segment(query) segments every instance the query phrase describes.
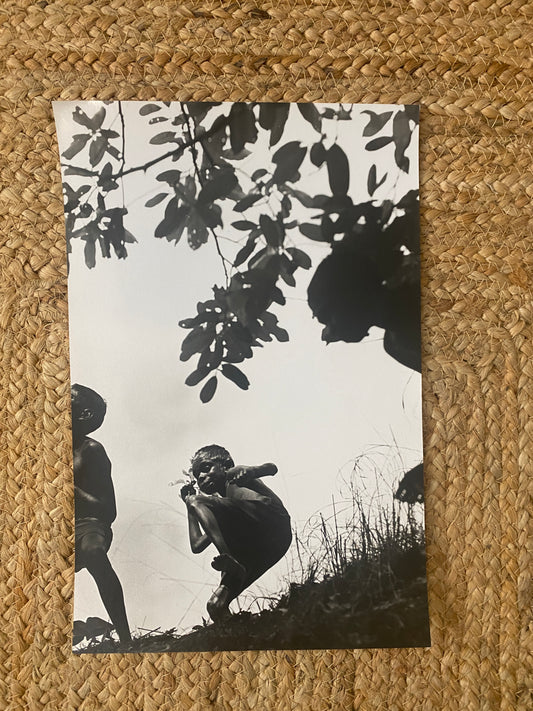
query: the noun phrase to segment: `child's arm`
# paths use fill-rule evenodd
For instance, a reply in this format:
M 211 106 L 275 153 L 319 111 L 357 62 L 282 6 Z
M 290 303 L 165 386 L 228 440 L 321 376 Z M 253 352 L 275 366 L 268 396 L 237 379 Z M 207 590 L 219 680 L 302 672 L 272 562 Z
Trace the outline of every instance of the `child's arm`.
M 269 476 L 274 476 L 278 470 L 276 465 L 272 463 L 267 463 L 255 466 L 243 465 L 234 466 L 226 471 L 227 480 L 231 483 L 244 483 L 251 480 Z
M 195 487 L 189 484 L 182 487 L 181 492 L 181 496 L 187 507 L 188 520 L 189 538 L 192 553 L 200 553 L 208 547 L 211 541 L 206 534 L 202 533 L 199 523 L 188 503 L 191 497 L 195 495 Z

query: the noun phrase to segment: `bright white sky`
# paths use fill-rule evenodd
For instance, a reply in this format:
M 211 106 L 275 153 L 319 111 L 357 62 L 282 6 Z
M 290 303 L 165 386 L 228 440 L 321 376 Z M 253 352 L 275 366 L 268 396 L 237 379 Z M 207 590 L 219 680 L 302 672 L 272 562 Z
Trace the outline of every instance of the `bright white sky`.
M 325 344 L 319 339 L 322 326 L 312 319 L 305 293 L 310 274 L 299 269 L 296 289 L 283 288 L 289 303 L 277 311 L 280 323 L 291 334 L 289 343 L 268 343 L 240 366 L 252 384 L 245 393 L 223 378 L 211 403 L 201 404 L 198 387 L 184 386 L 185 377 L 195 368 L 196 357 L 183 364 L 179 359 L 181 342 L 188 332 L 178 327 L 178 321 L 196 314 L 196 302 L 210 297 L 212 284 L 224 285 L 222 267 L 212 242 L 193 253 L 187 245 L 185 235 L 177 247 L 152 237 L 166 203 L 150 209 L 143 204 L 163 187 L 153 176 L 163 168 L 158 166 L 146 175 L 137 172 L 124 181 L 125 225 L 138 239 L 126 260 L 97 258 L 97 268 L 88 270 L 83 261 L 82 244 L 75 244 L 70 260 L 69 295 L 71 379 L 99 391 L 109 405 L 104 425 L 93 435 L 104 445 L 112 462 L 118 512 L 110 558 L 123 584 L 131 629 L 188 629 L 206 616 L 205 604 L 218 576 L 209 566 L 215 549 L 193 556 L 189 548 L 184 504 L 179 497 L 179 486 L 169 487 L 189 465 L 192 454 L 202 445 L 216 443 L 227 447 L 237 463 L 256 464 L 271 460 L 278 465 L 279 475 L 265 482 L 281 496 L 298 531 L 320 509 L 327 514 L 333 497 L 341 499 L 342 481 L 349 481 L 354 460 L 364 454 L 375 463 L 355 483 L 367 500 L 373 499 L 378 484 L 386 502 L 390 502 L 390 489 L 405 470 L 419 462 L 422 454 L 420 376 L 397 363 L 382 350 L 382 332 L 375 328 L 362 344 Z M 400 196 L 418 184 L 416 139 L 408 151 L 412 167 L 409 175 L 398 175 L 391 146 L 373 153 L 363 151 L 362 131 L 368 120 L 362 109 L 386 110 L 387 106 L 356 106 L 352 121 L 329 123 L 350 158 L 351 194 L 355 201 L 368 199 L 365 180 L 372 162 L 378 161 L 378 177 L 388 170 L 389 178 L 374 196 L 378 200 Z M 124 102 L 127 167 L 143 163 L 169 149 L 147 144 L 155 129 L 167 130 L 165 123 L 147 129 L 147 118 L 137 115 L 141 102 Z M 107 617 L 91 577 L 84 571 L 76 575 L 75 618 Z M 291 553 L 253 586 L 240 604 L 254 610 L 253 595 L 275 595 L 283 590 L 293 563 Z M 54 106 L 61 153 L 69 145 L 72 135 L 85 129 L 72 122 L 72 110 L 79 104 L 92 116 L 100 104 L 56 102 Z M 318 137 L 293 106 L 282 143 L 293 139 L 311 145 Z M 325 171 L 312 168 L 302 176 L 302 190 L 328 193 Z M 294 243 L 309 251 L 316 266 L 327 252 L 324 247 L 301 236 Z M 262 165 L 255 146 L 253 156 L 240 164 L 249 173 Z M 225 219 L 224 236 L 235 240 L 243 237 L 228 224 L 245 215 Z M 71 162 L 87 166 L 86 151 Z M 178 104 L 167 111 L 173 117 L 179 110 Z M 114 116 L 117 108 L 108 105 L 108 116 Z M 234 248 L 230 241 L 225 242 L 230 254 Z M 120 132 L 120 123 L 115 119 L 113 128 Z

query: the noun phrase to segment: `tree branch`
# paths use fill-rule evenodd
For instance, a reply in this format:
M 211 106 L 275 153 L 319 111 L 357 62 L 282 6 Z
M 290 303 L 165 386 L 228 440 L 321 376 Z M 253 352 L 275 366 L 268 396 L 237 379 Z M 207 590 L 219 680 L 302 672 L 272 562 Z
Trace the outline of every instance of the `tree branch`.
M 125 164 L 125 123 L 124 116 L 122 108 L 122 103 L 120 100 L 118 103 L 118 110 L 121 122 L 122 136 L 122 163 L 120 171 L 123 173 Z
M 224 121 L 219 122 L 216 128 L 212 128 L 197 136 L 193 137 L 188 141 L 174 149 L 141 165 L 124 170 L 123 168 L 111 176 L 112 179 L 117 179 L 136 172 L 145 171 L 162 161 L 175 156 L 180 157 L 187 149 L 204 140 L 209 138 L 214 135 L 223 127 L 229 125 L 229 117 L 224 117 Z M 82 167 L 64 163 L 65 169 L 83 170 L 86 177 L 94 176 L 95 177 L 100 175 L 100 171 L 89 171 Z
M 186 116 L 186 127 L 192 149 L 191 151 L 193 160 L 194 169 L 201 187 L 203 187 L 201 176 L 197 160 L 197 152 L 195 146 L 198 139 L 201 143 L 206 136 L 204 133 L 199 139 L 196 135 L 193 141 L 193 134 L 190 125 L 190 116 L 187 112 L 182 101 L 181 106 L 183 114 Z M 232 263 L 226 259 L 222 252 L 218 237 L 213 228 L 209 227 L 209 229 L 213 237 L 218 254 L 221 259 L 226 281 L 226 288 L 229 284 L 229 276 L 225 262 Z

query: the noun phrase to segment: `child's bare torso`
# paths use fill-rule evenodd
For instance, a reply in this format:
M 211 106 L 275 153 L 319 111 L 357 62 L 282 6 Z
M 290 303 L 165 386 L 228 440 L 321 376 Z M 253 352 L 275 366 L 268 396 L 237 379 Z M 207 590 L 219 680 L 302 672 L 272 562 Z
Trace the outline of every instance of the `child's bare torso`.
M 111 464 L 103 446 L 99 442 L 88 437 L 84 437 L 82 441 L 73 448 L 73 465 L 75 492 L 75 511 L 77 519 L 86 518 L 95 518 L 111 524 L 116 516 L 114 491 L 111 476 Z

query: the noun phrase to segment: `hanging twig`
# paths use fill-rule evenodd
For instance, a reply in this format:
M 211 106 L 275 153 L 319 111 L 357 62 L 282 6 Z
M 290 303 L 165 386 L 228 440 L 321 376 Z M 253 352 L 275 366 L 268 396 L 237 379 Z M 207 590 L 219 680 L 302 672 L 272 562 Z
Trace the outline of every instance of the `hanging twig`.
M 190 125 L 190 116 L 187 112 L 184 103 L 180 102 L 181 109 L 186 118 L 186 127 L 189 138 L 193 163 L 196 176 L 201 187 L 203 187 L 203 182 L 197 160 L 196 142 L 199 140 L 197 136 L 193 136 L 193 132 Z M 226 263 L 232 264 L 223 254 L 220 245 L 218 237 L 213 228 L 209 227 L 209 229 L 213 237 L 218 254 L 221 259 L 226 281 L 226 287 L 229 287 L 229 275 L 227 270 Z M 200 138 L 200 143 L 206 136 L 206 134 L 202 134 Z M 217 131 L 220 129 L 217 125 Z

